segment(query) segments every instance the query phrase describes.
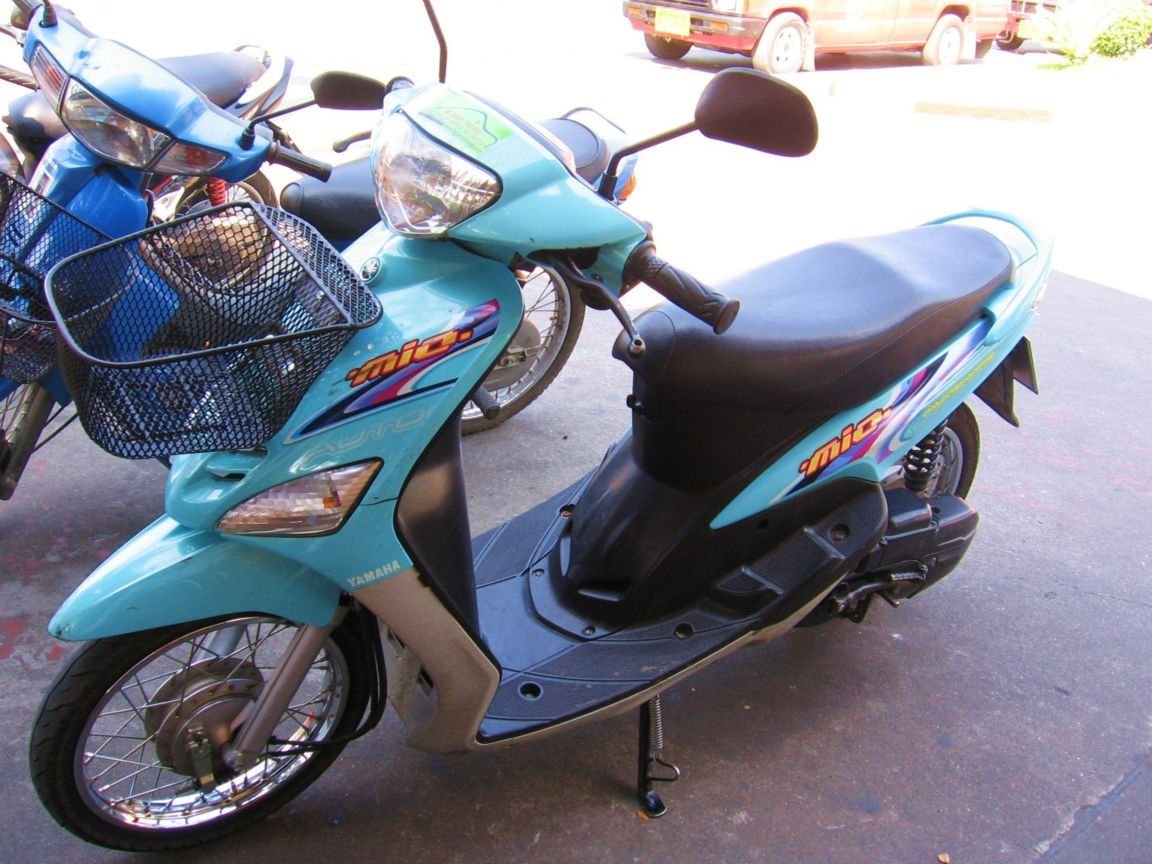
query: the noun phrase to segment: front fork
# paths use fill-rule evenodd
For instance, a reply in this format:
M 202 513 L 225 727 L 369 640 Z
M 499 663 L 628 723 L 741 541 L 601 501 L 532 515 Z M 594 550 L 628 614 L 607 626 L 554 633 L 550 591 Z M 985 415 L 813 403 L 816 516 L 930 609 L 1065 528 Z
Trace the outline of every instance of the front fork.
M 299 628 L 250 710 L 241 714 L 237 719 L 241 726 L 229 749 L 223 754 L 226 765 L 241 774 L 252 767 L 265 751 L 275 729 L 289 707 L 291 700 L 308 674 L 316 657 L 333 631 L 341 624 L 349 608 L 341 603 L 329 624 L 322 626 L 304 626 Z M 225 639 L 229 631 L 225 630 L 221 633 Z
M 10 499 L 46 425 L 55 401 L 48 390 L 40 383 L 33 383 L 17 390 L 0 405 L 0 474 L 0 501 Z M 13 402 L 9 416 L 9 398 Z

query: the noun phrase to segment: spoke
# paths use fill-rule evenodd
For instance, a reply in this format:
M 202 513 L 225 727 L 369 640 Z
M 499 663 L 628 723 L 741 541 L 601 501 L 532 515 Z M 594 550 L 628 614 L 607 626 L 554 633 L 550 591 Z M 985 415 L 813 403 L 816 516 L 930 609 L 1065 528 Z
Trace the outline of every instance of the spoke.
M 141 750 L 155 739 L 150 735 L 142 738 L 138 735 L 128 736 L 129 735 L 121 736 L 118 733 L 122 732 L 129 723 L 125 722 L 111 734 L 101 733 L 99 737 L 104 739 L 100 746 L 95 748 L 87 755 L 92 758 L 98 757 L 105 758 L 110 758 L 103 755 L 104 748 L 108 746 L 115 740 L 126 740 L 138 742 L 136 746 L 132 748 L 126 756 L 134 752 Z
M 97 781 L 101 779 L 113 768 L 123 766 L 130 766 L 134 769 L 132 773 L 138 773 L 155 768 L 158 764 L 155 760 L 145 761 L 129 758 L 133 752 L 139 752 L 140 748 L 133 748 L 133 750 L 123 756 L 114 756 L 93 752 L 87 754 L 87 763 L 92 764 L 97 761 L 110 763 L 107 768 L 90 776 L 92 780 Z M 121 782 L 129 778 L 132 774 L 126 774 L 115 782 Z
M 160 783 L 138 790 L 133 788 L 128 796 L 120 797 L 110 797 L 106 799 L 110 805 L 120 804 L 137 801 L 143 798 L 149 798 L 167 790 L 178 790 L 187 789 L 191 791 L 194 787 L 190 785 L 186 778 L 177 778 L 176 780 L 166 783 Z M 175 796 L 169 796 L 167 802 L 161 805 L 161 809 L 170 810 L 175 803 Z M 203 793 L 195 789 L 197 798 L 203 800 Z M 153 807 L 153 803 L 149 800 L 149 806 Z

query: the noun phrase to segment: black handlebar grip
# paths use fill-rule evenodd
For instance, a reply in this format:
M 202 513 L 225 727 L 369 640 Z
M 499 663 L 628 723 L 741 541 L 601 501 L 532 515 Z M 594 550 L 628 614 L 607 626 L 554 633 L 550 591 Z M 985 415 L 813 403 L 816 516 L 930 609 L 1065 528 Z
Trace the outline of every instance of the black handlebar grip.
M 282 165 L 325 182 L 330 178 L 334 166 L 328 163 L 315 159 L 279 144 L 273 143 L 269 152 L 268 161 L 272 163 Z
M 628 265 L 629 277 L 642 281 L 673 303 L 712 327 L 714 334 L 722 334 L 732 325 L 739 310 L 740 303 L 738 299 L 730 298 L 705 286 L 690 274 L 673 266 L 656 255 L 652 243 L 646 243 L 637 249 Z

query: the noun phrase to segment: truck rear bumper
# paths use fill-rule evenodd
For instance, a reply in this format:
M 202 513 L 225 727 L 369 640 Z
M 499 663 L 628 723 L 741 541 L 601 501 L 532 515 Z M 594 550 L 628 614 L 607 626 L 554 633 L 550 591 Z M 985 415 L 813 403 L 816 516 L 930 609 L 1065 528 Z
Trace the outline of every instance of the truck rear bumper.
M 738 15 L 717 14 L 697 9 L 679 9 L 657 4 L 626 0 L 623 11 L 635 30 L 679 40 L 695 45 L 729 52 L 752 53 L 765 25 L 765 20 L 748 18 Z M 657 11 L 662 19 L 657 23 Z

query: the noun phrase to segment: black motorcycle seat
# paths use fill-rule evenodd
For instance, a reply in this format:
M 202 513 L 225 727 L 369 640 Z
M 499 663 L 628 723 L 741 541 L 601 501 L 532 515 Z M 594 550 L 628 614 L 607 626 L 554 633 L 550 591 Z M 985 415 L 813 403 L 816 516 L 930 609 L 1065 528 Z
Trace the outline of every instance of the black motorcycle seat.
M 264 67 L 255 57 L 239 52 L 218 52 L 157 60 L 160 64 L 199 90 L 216 106 L 225 107 L 236 101 L 248 85 L 257 80 L 264 72 Z M 40 91 L 34 91 L 13 99 L 3 120 L 17 139 L 40 141 L 53 141 L 67 134 L 67 130 Z
M 259 79 L 265 72 L 263 64 L 252 55 L 238 51 L 191 55 L 164 59 L 157 62 L 202 92 L 214 104 L 220 107 L 226 107 L 239 99 L 249 85 Z
M 907 375 L 973 322 L 988 298 L 1009 280 L 1013 265 L 1009 251 L 997 237 L 976 227 L 951 223 L 927 226 L 870 238 L 823 244 L 761 266 L 715 288 L 741 300 L 741 309 L 731 329 L 717 337 L 707 325 L 671 304 L 662 304 L 636 320 L 648 349 L 639 358 L 629 356 L 619 340 L 614 353 L 632 367 L 650 398 L 728 405 L 783 413 L 793 411 L 836 412 L 866 403 Z
M 330 177 L 326 182 L 310 177 L 303 177 L 286 185 L 281 193 L 280 202 L 283 208 L 299 216 L 312 225 L 336 248 L 342 249 L 381 220 L 375 203 L 373 181 L 368 157 L 362 157 L 334 167 Z

